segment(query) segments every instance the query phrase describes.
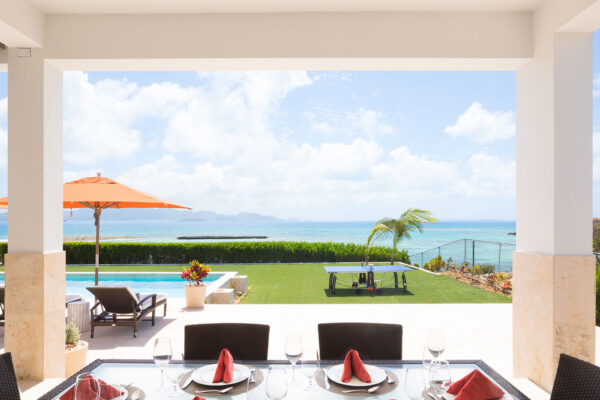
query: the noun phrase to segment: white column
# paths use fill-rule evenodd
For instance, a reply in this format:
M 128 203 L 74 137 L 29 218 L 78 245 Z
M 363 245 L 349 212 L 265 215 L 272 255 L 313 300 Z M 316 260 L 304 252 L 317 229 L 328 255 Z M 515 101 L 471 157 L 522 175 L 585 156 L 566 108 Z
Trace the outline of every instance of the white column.
M 64 364 L 65 256 L 62 246 L 62 72 L 44 60 L 43 49 L 8 49 L 8 174 L 9 215 L 8 226 L 8 253 L 6 257 L 6 319 L 5 350 L 11 352 L 19 378 L 41 379 L 64 376 Z
M 514 352 L 514 375 L 520 377 L 528 377 L 547 390 L 551 389 L 559 355 L 564 352 L 590 361 L 594 360 L 595 338 L 595 264 L 592 249 L 592 33 L 553 33 L 536 37 L 536 57 L 516 73 L 517 131 L 517 250 L 514 255 L 513 310 Z

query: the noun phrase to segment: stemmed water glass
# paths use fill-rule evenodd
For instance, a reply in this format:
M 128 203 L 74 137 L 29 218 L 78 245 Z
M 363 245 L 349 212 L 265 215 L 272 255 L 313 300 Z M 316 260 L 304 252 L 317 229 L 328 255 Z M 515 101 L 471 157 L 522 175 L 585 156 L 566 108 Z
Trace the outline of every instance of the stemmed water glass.
M 168 389 L 164 381 L 164 372 L 166 368 L 170 362 L 172 357 L 172 348 L 171 344 L 170 339 L 162 337 L 164 338 L 157 338 L 155 342 L 153 353 L 153 358 L 154 362 L 160 369 L 161 373 L 161 377 L 160 386 L 156 387 L 158 391 L 164 391 Z
M 423 394 L 426 388 L 425 378 L 425 374 L 423 369 L 417 368 L 410 368 L 406 370 L 405 377 L 404 390 L 409 399 L 414 400 L 418 400 L 423 399 Z
M 440 359 L 441 356 L 445 349 L 445 340 L 443 331 L 440 329 L 430 329 L 428 333 L 427 340 L 427 347 L 429 351 L 434 359 Z
M 99 382 L 96 377 L 88 373 L 77 375 L 74 391 L 74 400 L 100 400 L 100 391 Z
M 280 367 L 270 367 L 267 374 L 266 381 L 266 392 L 268 400 L 282 400 L 286 397 L 288 388 L 287 381 L 287 377 L 284 369 Z
M 285 353 L 287 358 L 290 362 L 292 366 L 292 378 L 290 384 L 294 386 L 298 384 L 295 374 L 295 367 L 298 360 L 302 358 L 303 349 L 302 348 L 302 342 L 301 337 L 297 334 L 289 334 L 286 338 L 285 349 Z
M 431 387 L 436 395 L 440 400 L 444 399 L 444 395 L 447 391 L 451 385 L 451 380 L 450 367 L 448 361 L 438 360 L 434 366 L 433 364 L 429 370 L 429 382 Z
M 306 350 L 303 354 L 302 363 L 302 368 L 304 375 L 309 379 L 308 385 L 304 390 L 311 391 L 315 390 L 315 386 L 313 384 L 313 380 L 317 371 L 320 370 L 320 362 L 318 352 L 306 352 Z M 309 353 L 312 357 L 313 353 L 316 357 L 314 362 L 309 359 Z

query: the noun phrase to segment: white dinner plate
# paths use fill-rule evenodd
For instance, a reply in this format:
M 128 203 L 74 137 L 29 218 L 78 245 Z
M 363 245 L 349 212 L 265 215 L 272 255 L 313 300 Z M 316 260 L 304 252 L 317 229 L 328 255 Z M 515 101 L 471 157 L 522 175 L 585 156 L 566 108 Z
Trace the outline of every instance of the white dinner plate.
M 124 396 L 122 395 L 124 397 L 120 397 L 123 399 L 127 399 L 129 395 L 128 394 L 128 390 L 123 387 L 120 386 L 123 392 Z M 112 399 L 108 399 L 106 400 L 110 400 Z
M 217 366 L 217 364 L 212 364 L 196 369 L 192 374 L 192 380 L 197 383 L 206 386 L 212 386 L 216 387 L 233 385 L 241 382 L 247 379 L 250 375 L 250 369 L 244 365 L 233 363 L 233 376 L 231 381 L 227 383 L 223 382 L 212 383 Z
M 384 370 L 376 366 L 365 364 L 365 368 L 371 377 L 371 382 L 366 383 L 354 376 L 347 382 L 343 382 L 341 379 L 343 372 L 344 368 L 344 364 L 338 364 L 330 367 L 325 370 L 327 377 L 332 381 L 341 385 L 360 388 L 363 387 L 368 387 L 376 385 L 382 383 L 387 377 Z

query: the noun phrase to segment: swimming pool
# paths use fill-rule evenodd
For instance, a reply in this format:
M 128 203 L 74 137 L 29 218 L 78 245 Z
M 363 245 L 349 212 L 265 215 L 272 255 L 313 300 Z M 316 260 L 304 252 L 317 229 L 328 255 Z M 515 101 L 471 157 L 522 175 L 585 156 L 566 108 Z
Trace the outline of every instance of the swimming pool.
M 186 281 L 182 279 L 180 273 L 105 273 L 101 272 L 99 276 L 99 285 L 111 285 L 128 286 L 136 293 L 165 293 L 170 297 L 184 297 L 184 288 Z M 66 294 L 78 294 L 85 297 L 91 297 L 91 293 L 85 288 L 94 285 L 94 273 L 66 273 Z M 224 273 L 212 273 L 211 271 L 205 280 L 205 284 L 210 285 L 225 275 Z M 0 284 L 4 284 L 4 274 L 0 274 Z

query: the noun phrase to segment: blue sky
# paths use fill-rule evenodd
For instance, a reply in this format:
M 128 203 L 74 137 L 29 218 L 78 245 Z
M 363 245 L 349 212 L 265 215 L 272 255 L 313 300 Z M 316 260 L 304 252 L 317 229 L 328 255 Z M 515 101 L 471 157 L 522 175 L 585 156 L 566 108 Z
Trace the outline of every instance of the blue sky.
M 64 169 L 65 181 L 101 172 L 134 187 L 200 209 L 224 213 L 255 212 L 286 218 L 325 220 L 369 220 L 396 215 L 408 207 L 428 208 L 444 219 L 515 219 L 514 173 L 515 145 L 514 131 L 515 77 L 514 72 L 292 72 L 158 72 L 66 73 L 64 81 Z M 0 73 L 0 152 L 6 151 L 6 73 Z M 5 153 L 0 154 L 0 194 L 6 194 Z M 595 215 L 600 214 L 599 175 L 595 173 Z M 598 96 L 594 105 L 594 131 L 599 132 Z M 599 140 L 595 143 L 595 165 L 600 161 Z M 599 34 L 594 37 L 597 61 L 600 48 Z M 594 77 L 600 76 L 600 64 L 594 63 Z

